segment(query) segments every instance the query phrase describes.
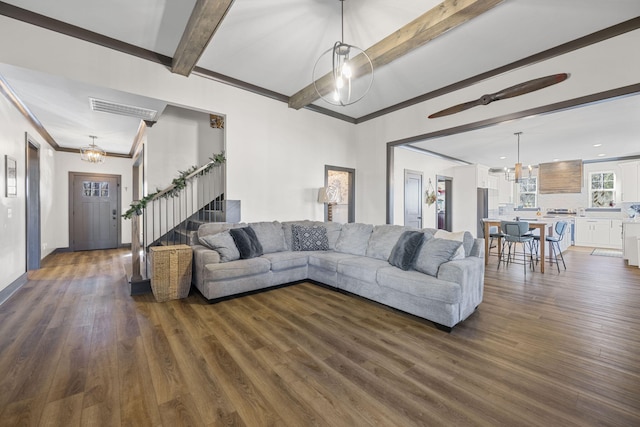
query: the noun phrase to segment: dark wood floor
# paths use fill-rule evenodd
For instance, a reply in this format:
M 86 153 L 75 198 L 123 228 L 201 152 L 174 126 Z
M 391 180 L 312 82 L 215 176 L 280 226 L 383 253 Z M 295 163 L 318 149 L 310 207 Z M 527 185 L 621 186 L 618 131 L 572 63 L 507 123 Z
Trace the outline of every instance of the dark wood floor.
M 640 269 L 626 266 L 622 259 L 591 256 L 590 251 L 573 249 L 566 253 L 568 270 L 560 273 L 550 266 L 544 275 L 532 272 L 524 278 L 521 265 L 498 270 L 493 262 L 487 269 L 484 301 L 477 312 L 447 335 L 432 324 L 364 300 L 310 284 L 301 284 L 208 306 L 197 293 L 184 300 L 156 303 L 151 295 L 129 297 L 126 276 L 131 257 L 121 250 L 56 254 L 46 259 L 41 270 L 31 273 L 29 282 L 0 307 L 0 425 L 113 426 L 242 425 L 333 426 L 494 425 L 517 426 L 640 426 Z

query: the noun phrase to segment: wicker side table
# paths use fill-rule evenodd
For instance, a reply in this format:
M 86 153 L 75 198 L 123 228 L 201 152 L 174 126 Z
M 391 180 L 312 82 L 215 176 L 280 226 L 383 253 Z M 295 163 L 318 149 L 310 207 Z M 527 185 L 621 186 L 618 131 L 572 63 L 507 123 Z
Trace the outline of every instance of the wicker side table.
M 188 296 L 191 284 L 192 268 L 192 250 L 190 246 L 186 245 L 174 245 L 172 246 L 159 246 L 150 248 L 150 253 L 151 273 L 150 278 L 152 290 L 156 301 L 161 302 L 176 299 L 184 298 Z

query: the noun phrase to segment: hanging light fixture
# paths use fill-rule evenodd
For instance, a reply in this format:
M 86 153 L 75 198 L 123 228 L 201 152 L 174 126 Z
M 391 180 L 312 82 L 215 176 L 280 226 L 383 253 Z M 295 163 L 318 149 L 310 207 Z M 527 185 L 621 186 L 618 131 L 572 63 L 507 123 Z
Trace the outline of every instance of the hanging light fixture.
M 90 145 L 86 146 L 80 148 L 81 160 L 86 161 L 92 163 L 103 163 L 106 156 L 106 152 L 101 148 L 95 144 L 96 136 L 91 135 L 88 137 L 92 138 L 92 142 Z
M 524 132 L 517 132 L 513 134 L 517 136 L 517 163 L 516 163 L 513 171 L 515 175 L 511 176 L 512 170 L 506 167 L 504 168 L 505 172 L 505 179 L 509 181 L 514 181 L 517 183 L 521 182 L 523 178 L 522 173 L 522 164 L 519 157 L 520 151 L 520 135 Z M 533 168 L 530 164 L 528 167 L 529 175 L 529 179 Z
M 373 67 L 371 59 L 363 50 L 355 46 L 344 43 L 344 0 L 339 0 L 341 4 L 341 24 L 342 36 L 340 41 L 335 42 L 333 46 L 322 54 L 315 63 L 312 77 L 315 90 L 321 98 L 330 104 L 344 106 L 352 104 L 360 100 L 368 93 L 373 81 Z M 331 84 L 328 89 L 324 90 L 319 87 L 317 82 L 320 80 L 331 79 Z M 357 79 L 359 77 L 367 75 L 367 79 Z M 323 74 L 330 68 L 329 75 Z

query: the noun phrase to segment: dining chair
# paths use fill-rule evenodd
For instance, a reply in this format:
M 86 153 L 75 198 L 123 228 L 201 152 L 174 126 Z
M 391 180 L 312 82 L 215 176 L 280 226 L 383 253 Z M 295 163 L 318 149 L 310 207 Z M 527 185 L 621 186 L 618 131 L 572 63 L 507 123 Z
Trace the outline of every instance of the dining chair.
M 501 221 L 500 229 L 504 234 L 503 241 L 502 256 L 499 260 L 498 265 L 499 269 L 501 262 L 506 262 L 507 266 L 511 262 L 515 262 L 517 251 L 517 245 L 519 242 L 522 246 L 524 273 L 526 277 L 527 253 L 527 248 L 529 253 L 529 259 L 530 268 L 534 271 L 534 265 L 533 250 L 534 252 L 533 242 L 534 238 L 529 232 L 529 223 L 526 221 Z M 505 244 L 508 248 L 505 261 Z
M 496 248 L 497 246 L 493 244 L 495 239 L 500 239 L 504 237 L 504 233 L 500 232 L 498 226 L 490 226 L 489 229 L 489 240 L 490 238 L 489 245 L 489 256 L 491 253 L 491 249 Z M 480 220 L 480 229 L 482 233 L 482 238 L 487 238 L 484 234 L 484 221 Z
M 559 273 L 560 271 L 559 266 L 558 255 L 560 255 L 564 268 L 566 271 L 566 266 L 560 246 L 560 243 L 563 239 L 566 232 L 568 228 L 568 223 L 565 221 L 557 221 L 554 226 L 554 235 L 545 237 L 545 241 L 551 244 L 552 253 L 549 257 L 550 261 L 555 261 Z M 538 252 L 538 248 L 540 244 L 540 235 L 535 235 L 534 239 L 536 243 L 536 255 Z M 545 260 L 542 260 L 543 263 Z

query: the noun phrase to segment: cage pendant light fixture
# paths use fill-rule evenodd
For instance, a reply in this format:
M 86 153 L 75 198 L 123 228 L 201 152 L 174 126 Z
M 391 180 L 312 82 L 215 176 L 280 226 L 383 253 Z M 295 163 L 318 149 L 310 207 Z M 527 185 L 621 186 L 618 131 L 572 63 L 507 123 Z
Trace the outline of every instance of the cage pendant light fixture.
M 106 156 L 106 152 L 101 148 L 95 144 L 96 136 L 91 135 L 88 137 L 92 138 L 92 142 L 90 145 L 86 146 L 80 148 L 81 160 L 86 161 L 92 163 L 103 163 Z
M 327 102 L 333 105 L 345 106 L 357 102 L 367 94 L 373 82 L 373 67 L 371 59 L 362 49 L 344 42 L 344 0 L 339 0 L 341 4 L 341 40 L 334 43 L 333 47 L 323 52 L 314 65 L 312 78 L 314 87 L 318 95 Z M 326 86 L 320 82 L 324 83 L 329 78 L 330 84 Z M 325 73 L 330 70 L 328 74 Z
M 519 157 L 520 151 L 520 136 L 523 132 L 517 132 L 513 134 L 517 136 L 517 162 L 515 165 L 515 180 L 516 182 L 520 182 L 522 178 L 522 164 Z
M 522 168 L 522 164 L 520 161 L 520 135 L 524 132 L 517 132 L 513 134 L 517 136 L 517 162 L 513 170 L 509 168 L 505 167 L 504 169 L 505 175 L 505 179 L 509 181 L 514 181 L 518 183 L 522 182 L 524 178 Z M 533 168 L 530 164 L 528 167 L 528 178 L 531 178 L 532 170 Z M 510 174 L 513 172 L 513 175 Z

